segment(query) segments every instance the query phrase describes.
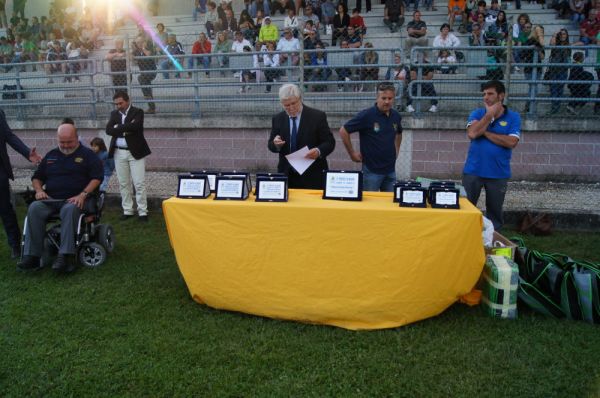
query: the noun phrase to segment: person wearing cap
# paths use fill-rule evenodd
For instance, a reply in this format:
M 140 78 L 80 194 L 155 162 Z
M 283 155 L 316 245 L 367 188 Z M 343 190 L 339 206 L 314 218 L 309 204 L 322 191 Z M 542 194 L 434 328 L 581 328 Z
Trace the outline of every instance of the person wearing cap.
M 264 16 L 263 23 L 260 29 L 259 34 L 259 41 L 262 42 L 272 41 L 276 42 L 279 38 L 279 30 L 277 26 L 272 22 L 270 16 Z
M 363 190 L 368 191 L 375 191 L 392 192 L 396 177 L 395 168 L 396 160 L 399 154 L 402 138 L 401 116 L 394 106 L 395 95 L 396 91 L 394 85 L 390 83 L 381 83 L 377 88 L 377 96 L 375 105 L 361 111 L 339 129 L 339 134 L 351 160 L 362 164 L 363 182 Z M 349 135 L 358 131 L 360 139 L 360 148 L 357 152 L 353 146 Z

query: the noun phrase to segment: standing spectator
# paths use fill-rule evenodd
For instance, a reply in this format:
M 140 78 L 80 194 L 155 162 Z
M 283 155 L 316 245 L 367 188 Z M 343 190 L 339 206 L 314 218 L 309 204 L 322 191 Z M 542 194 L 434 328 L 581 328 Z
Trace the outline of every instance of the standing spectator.
M 11 258 L 16 259 L 20 255 L 21 243 L 21 235 L 15 211 L 12 205 L 9 180 L 14 180 L 14 177 L 10 160 L 7 150 L 7 144 L 11 146 L 14 150 L 33 163 L 39 163 L 42 159 L 37 153 L 35 148 L 30 149 L 14 134 L 8 125 L 4 112 L 0 109 L 0 217 L 2 220 L 7 239 L 7 242 L 11 250 Z
M 210 62 L 211 60 L 209 55 L 212 53 L 212 46 L 205 33 L 200 33 L 198 40 L 194 42 L 192 49 L 192 56 L 188 60 L 188 69 L 193 69 L 197 67 L 198 61 L 201 61 L 204 68 L 207 78 L 209 75 Z M 191 71 L 187 73 L 191 79 L 192 73 Z M 199 54 L 204 54 L 204 56 L 198 57 Z
M 430 64 L 425 59 L 420 63 L 416 63 L 411 67 L 410 74 L 410 80 L 415 82 L 419 78 L 418 74 L 420 68 L 422 76 L 420 80 L 431 81 L 433 80 L 434 72 L 435 67 L 426 66 Z M 419 96 L 419 86 L 421 90 L 420 95 L 430 97 L 436 97 L 437 95 L 433 82 L 423 82 L 412 85 L 411 96 Z M 438 110 L 438 100 L 434 98 L 430 100 L 431 106 L 428 111 L 435 114 Z M 407 112 L 411 113 L 415 112 L 415 109 L 412 105 L 412 97 L 409 97 L 407 101 Z
M 591 88 L 594 77 L 592 73 L 585 70 L 583 66 L 584 56 L 584 52 L 576 52 L 573 56 L 573 61 L 576 65 L 570 68 L 568 80 L 571 81 L 589 81 L 589 83 L 569 83 L 568 88 L 570 92 L 570 97 L 574 99 L 591 98 Z M 567 111 L 574 116 L 579 114 L 578 109 L 582 108 L 586 105 L 586 101 L 571 101 L 567 106 Z
M 279 31 L 277 25 L 273 24 L 270 16 L 265 16 L 261 27 L 259 33 L 259 41 L 265 43 L 269 41 L 273 41 L 275 42 L 279 40 Z
M 117 73 L 126 71 L 126 52 L 124 48 L 124 38 L 119 38 L 115 40 L 115 48 L 111 49 L 106 56 L 106 60 L 110 63 L 111 77 L 113 84 L 117 90 L 127 85 L 127 75 L 124 73 Z
M 413 13 L 413 20 L 407 24 L 407 28 L 408 36 L 405 41 L 405 50 L 409 55 L 413 46 L 421 46 L 425 47 L 428 46 L 427 31 L 427 27 L 425 22 L 421 20 L 421 14 L 418 10 Z
M 6 15 L 6 7 L 5 9 L 6 4 L 6 0 L 0 0 L 0 28 L 8 28 L 9 26 Z
M 347 12 L 347 7 L 343 3 L 339 3 L 337 7 L 338 13 L 334 16 L 333 21 L 333 26 L 331 44 L 335 46 L 338 38 L 346 36 L 346 30 L 350 23 L 350 18 Z
M 171 55 L 174 59 L 174 60 L 169 57 L 160 62 L 159 68 L 163 71 L 163 79 L 169 79 L 169 73 L 165 72 L 172 68 L 179 70 L 175 74 L 175 78 L 180 78 L 180 73 L 179 71 L 181 68 L 180 62 L 182 59 L 181 55 L 185 54 L 183 47 L 180 42 L 178 42 L 175 34 L 169 34 L 168 37 L 167 44 L 164 50 L 167 55 Z
M 322 15 L 321 20 L 325 28 L 324 32 L 327 32 L 327 29 L 331 29 L 331 26 L 336 13 L 336 9 L 334 4 L 333 4 L 332 0 L 323 0 L 321 5 Z
M 508 180 L 511 176 L 510 162 L 513 149 L 517 146 L 520 138 L 521 122 L 519 114 L 507 108 L 503 104 L 505 93 L 505 87 L 500 81 L 490 81 L 482 85 L 484 107 L 475 110 L 470 114 L 467 124 L 467 133 L 470 143 L 467 157 L 463 171 L 463 177 L 462 182 L 467 194 L 468 200 L 476 206 L 483 187 L 486 193 L 486 217 L 492 221 L 495 230 L 499 230 L 504 225 L 503 212 L 503 204 Z
M 341 81 L 347 82 L 351 81 L 352 73 L 352 69 L 350 68 L 335 68 L 334 70 L 338 76 L 338 80 Z M 340 48 L 343 49 L 350 49 L 349 44 L 347 40 L 342 40 L 340 43 Z M 338 90 L 336 91 L 340 92 L 344 91 L 344 84 L 338 84 Z
M 552 48 L 549 57 L 549 63 L 569 63 L 571 59 L 571 50 L 568 48 L 560 48 L 562 46 L 569 46 L 569 37 L 567 29 L 561 29 L 550 41 L 550 46 L 557 46 L 558 48 Z M 561 82 L 550 83 L 550 89 L 551 97 L 558 98 L 562 98 L 564 90 L 564 80 L 566 80 L 568 76 L 569 66 L 549 66 L 543 80 L 555 80 Z M 551 104 L 551 108 L 548 114 L 550 115 L 554 115 L 558 113 L 560 109 L 560 100 L 554 100 Z
M 524 112 L 529 112 L 534 101 L 537 96 L 537 87 L 538 85 L 536 81 L 541 79 L 543 68 L 541 65 L 545 57 L 544 42 L 544 29 L 541 25 L 537 25 L 531 29 L 531 34 L 523 45 L 533 48 L 521 49 L 520 52 L 521 62 L 528 64 L 537 64 L 537 66 L 526 66 L 524 69 L 525 79 L 532 81 L 528 83 L 529 89 L 528 95 L 530 99 L 526 104 Z M 525 29 L 527 30 L 528 26 L 526 25 Z
M 151 86 L 152 82 L 156 77 L 156 61 L 152 58 L 146 58 L 154 55 L 154 48 L 151 40 L 148 40 L 142 37 L 136 38 L 133 52 L 133 56 L 138 66 L 140 73 L 138 77 L 138 83 L 140 84 L 142 92 L 146 101 L 148 101 L 148 108 L 145 113 L 148 114 L 152 114 L 156 113 L 155 104 L 153 101 L 153 91 Z
M 110 179 L 111 178 L 115 168 L 114 158 L 109 158 L 108 150 L 103 139 L 99 137 L 94 137 L 90 142 L 90 147 L 97 155 L 100 159 L 103 165 L 104 177 L 102 182 L 99 188 L 100 192 L 106 192 Z
M 193 20 L 196 21 L 198 20 L 198 13 L 200 13 L 201 17 L 205 15 L 206 13 L 207 0 L 195 0 L 194 5 L 193 12 L 192 17 L 193 15 Z
M 299 61 L 299 57 L 298 53 L 300 49 L 300 45 L 298 39 L 294 37 L 291 29 L 287 28 L 288 29 L 284 29 L 284 37 L 279 40 L 276 47 L 277 51 L 281 51 L 284 52 L 280 54 L 280 64 L 285 65 L 288 61 L 288 59 L 291 59 L 291 65 L 298 65 Z
M 245 48 L 248 47 L 252 50 L 252 45 L 248 40 L 244 39 L 242 34 L 239 30 L 238 32 L 235 32 L 235 39 L 232 44 L 231 47 L 231 51 L 237 53 L 243 53 Z M 243 71 L 238 71 L 234 73 L 234 77 L 237 77 L 242 78 L 242 75 Z
M 231 52 L 232 42 L 228 40 L 227 35 L 223 32 L 218 32 L 216 42 L 212 53 L 219 54 L 223 54 Z M 229 57 L 222 55 L 217 55 L 217 59 L 220 68 L 228 67 L 229 63 Z M 226 71 L 222 70 L 220 75 L 224 76 Z
M 532 25 L 528 14 L 520 14 L 516 22 L 513 26 L 513 43 L 515 47 L 518 47 L 524 44 L 527 40 L 531 32 Z M 513 47 L 513 58 L 515 63 L 521 63 L 521 50 Z M 521 69 L 518 65 L 513 68 L 517 72 Z
M 216 26 L 218 22 L 218 14 L 216 10 L 216 4 L 212 1 L 208 1 L 208 9 L 205 18 L 205 25 L 207 34 L 211 40 L 215 38 L 215 34 Z

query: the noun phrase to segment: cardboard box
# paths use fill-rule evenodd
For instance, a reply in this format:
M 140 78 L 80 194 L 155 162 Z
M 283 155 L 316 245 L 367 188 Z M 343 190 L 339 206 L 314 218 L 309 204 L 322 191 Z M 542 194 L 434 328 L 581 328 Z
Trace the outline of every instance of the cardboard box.
M 514 261 L 517 245 L 496 231 L 494 231 L 493 238 L 493 247 L 485 247 L 485 251 L 486 255 L 502 255 Z M 508 251 L 510 249 L 510 256 L 509 258 Z

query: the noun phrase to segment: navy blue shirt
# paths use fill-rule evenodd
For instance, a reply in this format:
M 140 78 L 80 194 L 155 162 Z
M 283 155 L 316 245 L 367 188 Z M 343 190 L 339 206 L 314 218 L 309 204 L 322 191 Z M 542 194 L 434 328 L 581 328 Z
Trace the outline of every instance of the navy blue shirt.
M 402 133 L 401 120 L 400 114 L 394 109 L 390 109 L 389 116 L 379 110 L 376 105 L 360 112 L 343 126 L 348 133 L 359 132 L 360 136 L 360 152 L 363 158 L 363 162 L 370 171 L 377 174 L 386 174 L 394 172 L 397 154 L 396 153 L 395 140 L 397 135 Z
M 66 155 L 56 148 L 47 153 L 36 170 L 32 178 L 42 181 L 45 185 L 45 191 L 50 198 L 57 199 L 67 199 L 81 193 L 92 179 L 103 180 L 103 169 L 101 160 L 91 149 L 87 148 L 80 144 L 78 148 L 70 155 Z

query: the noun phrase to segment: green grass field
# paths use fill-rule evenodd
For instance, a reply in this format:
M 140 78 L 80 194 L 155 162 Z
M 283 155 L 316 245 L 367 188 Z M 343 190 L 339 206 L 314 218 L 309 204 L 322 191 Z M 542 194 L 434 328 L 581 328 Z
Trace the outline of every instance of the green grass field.
M 108 212 L 103 219 L 115 227 L 119 245 L 107 264 L 97 269 L 82 269 L 72 276 L 56 276 L 48 269 L 33 273 L 16 272 L 1 235 L 0 252 L 0 397 L 63 397 L 101 396 L 106 397 L 275 396 L 514 397 L 600 397 L 600 328 L 581 322 L 551 319 L 520 308 L 519 320 L 511 321 L 488 318 L 479 308 L 456 304 L 440 316 L 396 329 L 357 332 L 331 327 L 300 324 L 211 309 L 193 302 L 177 268 L 161 215 L 153 213 L 149 225 L 143 225 L 134 220 L 119 222 L 115 212 Z M 557 233 L 549 238 L 525 238 L 530 247 L 542 250 L 560 251 L 581 259 L 600 261 L 600 233 Z

